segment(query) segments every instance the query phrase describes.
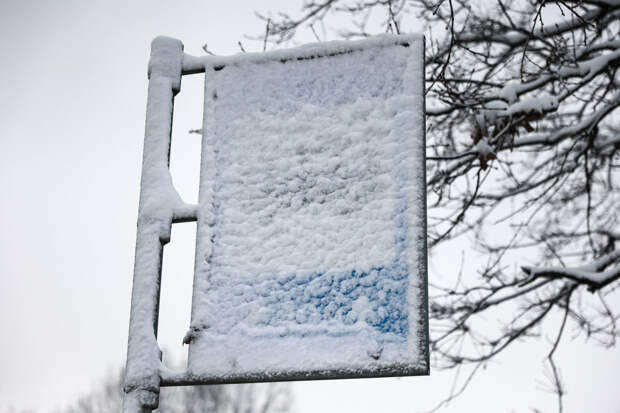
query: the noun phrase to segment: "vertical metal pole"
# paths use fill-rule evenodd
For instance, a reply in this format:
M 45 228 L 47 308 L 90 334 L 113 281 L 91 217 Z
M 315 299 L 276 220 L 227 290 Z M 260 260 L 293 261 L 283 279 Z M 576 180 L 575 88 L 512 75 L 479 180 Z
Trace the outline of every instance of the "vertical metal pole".
M 140 199 L 138 218 L 135 261 L 132 296 L 123 408 L 123 413 L 147 413 L 157 408 L 159 400 L 161 353 L 156 340 L 159 304 L 163 246 L 169 241 L 175 200 L 171 198 L 171 184 L 169 172 L 169 160 L 174 96 L 180 91 L 183 49 L 182 43 L 176 39 L 157 37 L 152 41 L 149 65 L 149 79 Z

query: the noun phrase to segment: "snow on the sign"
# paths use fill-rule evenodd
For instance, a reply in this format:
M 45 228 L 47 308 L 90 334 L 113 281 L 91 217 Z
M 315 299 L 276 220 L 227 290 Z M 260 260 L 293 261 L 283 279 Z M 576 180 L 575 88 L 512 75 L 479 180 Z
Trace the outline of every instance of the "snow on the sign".
M 204 133 L 192 322 L 186 341 L 190 342 L 190 373 L 208 377 L 287 376 L 308 372 L 359 371 L 396 368 L 402 373 L 426 369 L 425 308 L 425 208 L 423 87 L 423 42 L 420 36 L 383 36 L 366 41 L 315 45 L 260 57 L 253 55 L 218 60 L 206 69 Z

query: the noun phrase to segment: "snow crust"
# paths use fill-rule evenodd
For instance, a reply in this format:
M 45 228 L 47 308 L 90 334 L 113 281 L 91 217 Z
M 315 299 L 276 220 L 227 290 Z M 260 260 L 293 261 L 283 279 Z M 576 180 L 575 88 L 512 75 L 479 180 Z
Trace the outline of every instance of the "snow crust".
M 393 367 L 403 374 L 427 369 L 426 294 L 423 61 L 423 39 L 416 36 L 382 36 L 365 41 L 318 44 L 260 56 L 245 56 L 215 60 L 206 69 L 203 147 L 192 321 L 186 340 L 191 343 L 188 370 L 195 376 L 234 379 L 255 375 L 288 377 L 304 372 L 361 372 L 366 375 Z

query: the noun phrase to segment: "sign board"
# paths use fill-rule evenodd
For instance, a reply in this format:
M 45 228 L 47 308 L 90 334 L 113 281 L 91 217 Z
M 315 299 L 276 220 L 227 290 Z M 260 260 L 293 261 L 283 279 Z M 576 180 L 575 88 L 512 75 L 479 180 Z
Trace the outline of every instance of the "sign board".
M 421 35 L 385 35 L 354 42 L 328 42 L 279 51 L 223 57 L 194 57 L 184 53 L 181 41 L 160 36 L 152 42 L 137 235 L 123 407 L 124 413 L 143 413 L 157 408 L 160 386 L 302 379 L 415 375 L 428 373 L 428 323 L 427 314 L 424 90 L 424 44 Z M 162 365 L 157 333 L 163 247 L 169 240 L 172 223 L 198 221 L 191 325 L 184 341 L 190 344 L 187 370 L 173 372 Z M 174 97 L 180 91 L 182 75 L 205 72 L 205 97 L 199 205 L 186 205 L 175 190 L 168 170 Z
M 189 347 L 188 373 L 198 382 L 213 383 L 249 381 L 426 374 L 428 370 L 426 251 L 424 84 L 424 49 L 422 36 L 385 36 L 354 42 L 330 42 L 281 51 L 205 60 L 205 99 L 197 241 L 191 327 L 186 337 Z

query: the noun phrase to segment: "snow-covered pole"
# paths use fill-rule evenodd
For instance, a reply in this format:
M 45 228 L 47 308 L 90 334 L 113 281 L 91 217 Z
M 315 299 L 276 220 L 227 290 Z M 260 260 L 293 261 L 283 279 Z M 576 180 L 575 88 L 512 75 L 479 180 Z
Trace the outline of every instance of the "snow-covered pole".
M 183 52 L 183 44 L 174 38 L 158 37 L 152 41 L 148 75 L 149 79 L 142 173 L 132 297 L 123 409 L 123 413 L 145 413 L 157 408 L 159 400 L 161 353 L 156 339 L 157 331 L 163 246 L 169 241 L 171 228 L 178 196 L 172 186 L 168 169 L 174 97 L 180 90 Z

